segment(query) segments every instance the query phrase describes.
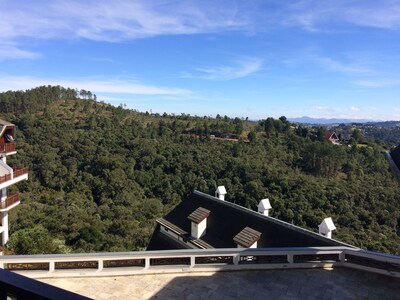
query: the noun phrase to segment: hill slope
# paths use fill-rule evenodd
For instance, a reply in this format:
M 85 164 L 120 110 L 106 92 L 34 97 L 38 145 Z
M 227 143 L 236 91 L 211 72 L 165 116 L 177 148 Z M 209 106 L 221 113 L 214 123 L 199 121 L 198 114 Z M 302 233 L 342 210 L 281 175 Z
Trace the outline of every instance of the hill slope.
M 22 204 L 11 212 L 11 239 L 8 246 L 18 253 L 25 253 L 138 250 L 146 246 L 156 219 L 168 211 L 185 196 L 195 189 L 212 194 L 217 185 L 225 185 L 228 191 L 227 200 L 254 209 L 261 198 L 269 197 L 273 208 L 272 216 L 315 230 L 324 217 L 331 216 L 338 229 L 335 238 L 367 249 L 400 254 L 400 202 L 397 185 L 390 172 L 381 148 L 375 144 L 361 148 L 338 147 L 317 139 L 313 135 L 292 131 L 284 118 L 277 120 L 268 119 L 257 124 L 236 119 L 222 118 L 212 119 L 186 116 L 151 115 L 114 107 L 88 99 L 80 99 L 75 91 L 56 87 L 43 87 L 25 92 L 10 92 L 0 94 L 1 117 L 17 124 L 17 155 L 9 159 L 10 165 L 27 166 L 30 170 L 30 181 L 17 185 L 22 194 Z M 220 139 L 210 139 L 210 132 L 231 133 L 247 136 L 248 132 L 253 133 L 250 143 Z

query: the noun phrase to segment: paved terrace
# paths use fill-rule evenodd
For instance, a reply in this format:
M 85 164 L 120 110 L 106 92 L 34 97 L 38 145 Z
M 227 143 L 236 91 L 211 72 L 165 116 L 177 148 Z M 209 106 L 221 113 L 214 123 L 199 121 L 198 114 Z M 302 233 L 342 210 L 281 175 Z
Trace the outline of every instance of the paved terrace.
M 392 299 L 400 299 L 400 279 L 362 271 L 344 268 L 337 268 L 333 269 L 303 269 L 252 271 L 212 272 L 205 272 L 170 274 L 141 275 L 106 277 L 62 278 L 38 279 L 41 281 L 95 299 L 244 299 Z
M 97 253 L 19 256 L 0 256 L 0 267 L 13 271 L 32 278 L 38 278 L 43 282 L 95 299 L 258 299 L 400 299 L 400 257 L 386 254 L 370 252 L 355 248 L 343 247 L 309 247 L 305 248 L 223 249 L 153 251 L 110 253 Z

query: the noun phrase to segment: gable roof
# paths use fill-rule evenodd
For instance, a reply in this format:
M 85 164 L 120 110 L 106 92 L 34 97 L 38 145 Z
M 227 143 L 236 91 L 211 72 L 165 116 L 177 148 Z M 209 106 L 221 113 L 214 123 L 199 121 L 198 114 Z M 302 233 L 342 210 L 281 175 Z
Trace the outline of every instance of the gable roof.
M 197 191 L 195 191 L 181 202 L 170 212 L 163 219 L 172 224 L 184 232 L 191 232 L 191 221 L 186 217 L 200 207 L 210 211 L 207 221 L 207 225 L 206 234 L 199 239 L 203 241 L 215 248 L 237 248 L 233 238 L 246 227 L 248 227 L 261 233 L 261 236 L 257 243 L 259 248 L 291 247 L 332 246 L 350 246 L 332 239 L 329 239 L 319 234 L 271 217 L 263 215 L 259 213 L 240 206 Z M 168 239 L 173 239 L 173 237 L 165 238 L 162 241 L 158 239 L 160 228 L 158 223 L 147 248 L 148 250 L 179 249 L 184 247 L 177 247 L 175 240 L 168 244 Z
M 325 138 L 329 140 L 333 139 L 334 140 L 338 140 L 338 137 L 335 132 L 332 132 L 329 131 L 325 132 Z

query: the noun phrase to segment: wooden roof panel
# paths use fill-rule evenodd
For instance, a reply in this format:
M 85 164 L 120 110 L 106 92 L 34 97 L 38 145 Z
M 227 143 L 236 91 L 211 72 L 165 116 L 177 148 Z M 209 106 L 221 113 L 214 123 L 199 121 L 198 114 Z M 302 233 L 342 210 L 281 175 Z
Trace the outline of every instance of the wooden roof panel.
M 210 210 L 208 210 L 202 207 L 198 207 L 196 210 L 191 213 L 188 217 L 189 220 L 194 222 L 195 223 L 199 224 L 202 221 L 209 216 L 210 212 Z
M 261 232 L 255 230 L 249 227 L 245 227 L 242 231 L 237 234 L 234 238 L 235 243 L 247 248 L 251 247 L 255 242 L 259 240 L 261 236 Z

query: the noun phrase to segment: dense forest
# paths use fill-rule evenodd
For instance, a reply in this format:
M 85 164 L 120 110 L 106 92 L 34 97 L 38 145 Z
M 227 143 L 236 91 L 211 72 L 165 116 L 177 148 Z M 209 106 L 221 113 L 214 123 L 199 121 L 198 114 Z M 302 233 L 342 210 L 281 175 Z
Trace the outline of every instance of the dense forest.
M 194 116 L 141 113 L 96 101 L 96 96 L 87 91 L 47 86 L 25 91 L 0 93 L 0 117 L 17 125 L 16 139 L 18 154 L 8 157 L 8 164 L 29 167 L 29 180 L 12 187 L 21 193 L 21 204 L 10 212 L 11 235 L 8 247 L 16 253 L 56 253 L 140 250 L 146 247 L 157 218 L 166 213 L 195 189 L 212 194 L 218 185 L 225 185 L 228 191 L 227 200 L 255 210 L 260 199 L 268 197 L 273 207 L 272 216 L 315 231 L 324 217 L 331 216 L 337 228 L 333 238 L 371 250 L 400 254 L 400 202 L 399 187 L 390 170 L 384 155 L 385 142 L 370 141 L 359 145 L 356 137 L 351 145 L 337 146 L 325 141 L 323 128 L 309 128 L 293 125 L 284 117 L 277 119 L 269 118 L 256 122 L 219 115 L 215 118 Z

